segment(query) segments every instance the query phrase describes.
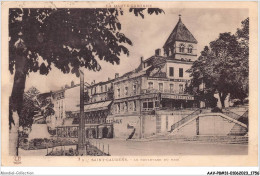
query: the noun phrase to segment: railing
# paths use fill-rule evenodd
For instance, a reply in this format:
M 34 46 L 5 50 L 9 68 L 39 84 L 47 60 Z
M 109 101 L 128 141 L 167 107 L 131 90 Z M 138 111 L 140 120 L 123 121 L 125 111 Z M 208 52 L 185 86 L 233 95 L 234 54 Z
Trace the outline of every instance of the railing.
M 223 109 L 222 112 L 224 114 L 229 117 L 242 123 L 248 126 L 248 109 L 243 115 L 239 115 L 227 109 Z
M 247 129 L 249 127 L 248 118 L 248 110 L 237 120 L 247 125 Z
M 228 116 L 229 117 L 233 118 L 234 120 L 238 120 L 241 116 L 231 111 L 226 109 L 227 110 L 222 110 L 222 113 Z
M 109 155 L 110 155 L 109 149 L 110 151 L 109 144 L 99 143 L 101 142 L 95 141 L 88 141 L 91 146 L 92 144 L 92 146 L 97 148 L 99 150 L 103 152 L 104 154 Z
M 78 151 L 78 147 L 76 143 L 75 145 L 67 145 L 52 146 L 50 147 L 46 146 L 47 152 L 46 156 L 77 156 L 79 155 Z M 87 141 L 85 145 L 86 153 L 86 155 L 97 156 L 108 156 L 110 155 L 109 150 L 109 144 L 106 145 L 103 143 L 88 141 Z
M 248 118 L 248 110 L 240 117 L 247 118 Z
M 193 118 L 194 117 L 201 113 L 201 111 L 202 110 L 198 109 L 197 110 L 187 116 L 183 118 L 179 121 L 175 123 L 171 126 L 171 131 L 172 131 L 181 125 L 182 125 Z

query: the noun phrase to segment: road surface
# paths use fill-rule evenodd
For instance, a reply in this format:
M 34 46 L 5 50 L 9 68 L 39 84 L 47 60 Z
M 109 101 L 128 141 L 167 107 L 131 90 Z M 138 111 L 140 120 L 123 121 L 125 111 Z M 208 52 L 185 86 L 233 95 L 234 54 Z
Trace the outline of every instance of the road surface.
M 189 142 L 184 143 L 184 142 L 180 143 L 175 141 L 164 140 L 158 141 L 137 141 L 127 140 L 129 141 L 118 139 L 91 139 L 90 142 L 101 150 L 103 150 L 103 143 L 104 145 L 104 149 L 105 153 L 109 152 L 112 156 L 137 156 L 172 155 L 246 155 L 248 152 L 248 145 L 228 144 L 201 144 Z M 45 156 L 47 153 L 47 149 L 35 150 L 25 150 L 19 149 L 19 156 Z M 66 149 L 70 148 L 73 146 L 66 146 Z M 107 148 L 109 143 L 109 149 Z
M 201 144 L 189 142 L 183 143 L 185 142 L 179 143 L 175 141 L 164 140 L 158 141 L 137 141 L 113 139 L 90 139 L 91 143 L 98 147 L 102 150 L 104 145 L 104 149 L 107 154 L 108 146 L 109 143 L 109 153 L 113 156 L 124 156 L 129 155 L 133 156 L 138 155 L 138 156 L 153 155 L 247 155 L 248 151 L 248 145 L 228 144 Z

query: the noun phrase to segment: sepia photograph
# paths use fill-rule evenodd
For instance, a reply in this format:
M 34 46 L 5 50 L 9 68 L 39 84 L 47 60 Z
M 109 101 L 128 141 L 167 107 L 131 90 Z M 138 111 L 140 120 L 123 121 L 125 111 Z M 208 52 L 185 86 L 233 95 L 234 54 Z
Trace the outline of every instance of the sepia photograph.
M 197 5 L 192 8 L 171 3 L 161 5 L 146 2 L 122 3 L 83 3 L 82 8 L 77 2 L 60 5 L 56 2 L 40 6 L 33 3 L 26 5 L 7 4 L 5 8 L 6 20 L 5 42 L 7 51 L 6 58 L 2 58 L 2 77 L 8 75 L 2 82 L 2 94 L 5 104 L 5 114 L 2 113 L 2 127 L 4 118 L 9 133 L 2 133 L 2 138 L 8 147 L 4 152 L 6 156 L 13 157 L 10 163 L 17 164 L 22 163 L 23 158 L 44 158 L 46 162 L 54 156 L 60 156 L 60 163 L 66 157 L 76 158 L 92 157 L 88 162 L 100 160 L 98 158 L 129 157 L 157 157 L 156 158 L 173 156 L 177 160 L 183 156 L 204 156 L 247 157 L 251 154 L 257 156 L 258 135 L 257 104 L 251 106 L 257 97 L 257 91 L 252 91 L 251 76 L 255 77 L 257 84 L 257 72 L 251 74 L 250 61 L 255 62 L 256 68 L 258 64 L 257 58 L 251 58 L 251 35 L 258 35 L 250 28 L 251 22 L 256 25 L 256 13 L 245 6 L 232 8 L 227 6 L 205 7 Z M 252 145 L 256 153 L 249 152 Z M 250 139 L 256 139 L 251 145 Z M 134 163 L 135 159 L 129 160 Z

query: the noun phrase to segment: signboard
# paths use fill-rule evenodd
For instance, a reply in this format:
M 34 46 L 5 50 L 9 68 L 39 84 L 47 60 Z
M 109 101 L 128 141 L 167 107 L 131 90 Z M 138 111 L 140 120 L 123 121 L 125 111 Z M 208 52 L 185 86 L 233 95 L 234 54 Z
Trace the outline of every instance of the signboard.
M 194 100 L 194 97 L 190 96 L 176 95 L 164 94 L 160 95 L 162 96 L 162 98 L 174 99 L 189 100 Z
M 107 119 L 106 122 L 107 123 L 120 124 L 122 124 L 122 119 Z
M 148 80 L 153 80 L 166 81 L 180 82 L 186 82 L 190 80 L 187 79 L 170 79 L 164 78 L 166 79 L 162 78 L 156 78 L 148 77 Z
M 142 95 L 141 98 L 144 99 L 153 98 L 158 97 L 158 94 L 148 94 L 146 95 Z

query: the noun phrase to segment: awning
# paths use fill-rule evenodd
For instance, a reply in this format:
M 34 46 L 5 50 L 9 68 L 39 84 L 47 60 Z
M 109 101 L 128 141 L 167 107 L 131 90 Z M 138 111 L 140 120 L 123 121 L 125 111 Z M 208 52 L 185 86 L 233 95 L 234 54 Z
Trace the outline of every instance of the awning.
M 113 102 L 111 101 L 106 101 L 102 102 L 93 104 L 87 105 L 84 106 L 84 112 L 88 112 L 95 111 L 104 110 L 108 109 L 108 106 Z

